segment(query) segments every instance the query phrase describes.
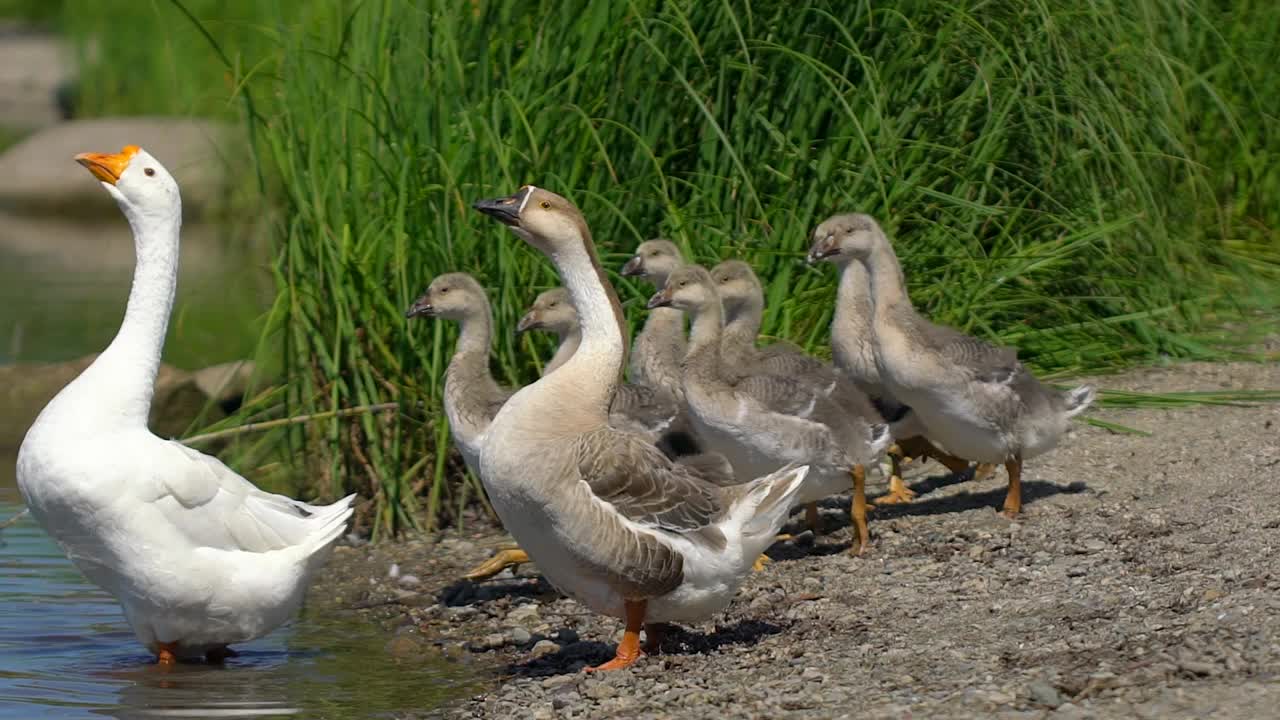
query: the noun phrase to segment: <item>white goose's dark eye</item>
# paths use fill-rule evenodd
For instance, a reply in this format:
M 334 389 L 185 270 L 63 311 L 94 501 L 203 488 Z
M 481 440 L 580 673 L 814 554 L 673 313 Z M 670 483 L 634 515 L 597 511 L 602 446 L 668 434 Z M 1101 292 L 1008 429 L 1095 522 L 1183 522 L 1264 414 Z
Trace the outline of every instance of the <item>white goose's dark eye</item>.
M 144 173 L 148 176 L 154 176 L 156 171 L 152 168 L 145 168 Z

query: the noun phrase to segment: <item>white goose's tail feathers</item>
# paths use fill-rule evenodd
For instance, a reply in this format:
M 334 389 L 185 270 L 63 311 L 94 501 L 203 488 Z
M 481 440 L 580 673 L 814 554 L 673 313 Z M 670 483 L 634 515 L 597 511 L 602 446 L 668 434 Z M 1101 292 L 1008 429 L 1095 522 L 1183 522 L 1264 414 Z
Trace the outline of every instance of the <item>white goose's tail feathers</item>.
M 1083 385 L 1066 392 L 1063 396 L 1065 403 L 1065 413 L 1067 418 L 1072 418 L 1088 409 L 1096 398 L 1096 390 L 1094 386 L 1090 385 Z
M 346 532 L 348 521 L 354 511 L 353 505 L 356 495 L 352 494 L 336 502 L 326 506 L 304 506 L 314 514 L 307 519 L 315 527 L 300 544 L 310 570 L 314 571 L 326 563 L 336 541 Z
M 752 487 L 740 498 L 731 512 L 734 519 L 740 521 L 743 550 L 743 556 L 749 565 L 773 542 L 778 531 L 785 522 L 809 471 L 809 465 L 786 467 L 752 482 Z

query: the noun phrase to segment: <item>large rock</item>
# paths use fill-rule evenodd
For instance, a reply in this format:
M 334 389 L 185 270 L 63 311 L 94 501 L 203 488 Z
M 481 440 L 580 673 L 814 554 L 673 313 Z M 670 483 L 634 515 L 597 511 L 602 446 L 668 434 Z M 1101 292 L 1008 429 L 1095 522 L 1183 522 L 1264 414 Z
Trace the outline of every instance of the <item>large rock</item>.
M 189 431 L 193 422 L 202 418 L 202 424 L 209 424 L 225 417 L 223 406 L 236 404 L 235 392 L 243 393 L 253 369 L 252 362 L 238 362 L 215 366 L 202 371 L 190 372 L 162 364 L 158 375 L 150 419 L 150 428 L 160 437 L 179 437 Z M 91 355 L 75 360 L 60 363 L 0 365 L 0 404 L 5 410 L 0 416 L 0 452 L 17 450 L 28 428 L 48 402 L 90 364 L 97 355 Z
M 249 177 L 248 152 L 238 128 L 209 121 L 183 118 L 141 117 L 68 121 L 39 131 L 0 154 L 0 208 L 23 214 L 85 215 L 119 213 L 115 203 L 93 176 L 72 159 L 80 152 L 117 152 L 127 144 L 140 145 L 158 159 L 174 176 L 181 187 L 185 218 L 218 212 L 230 197 L 231 179 Z
M 74 67 L 70 50 L 62 40 L 50 33 L 40 32 L 9 23 L 0 23 L 0 126 L 25 130 L 37 129 L 63 120 L 65 109 L 59 103 L 58 93 L 74 76 Z

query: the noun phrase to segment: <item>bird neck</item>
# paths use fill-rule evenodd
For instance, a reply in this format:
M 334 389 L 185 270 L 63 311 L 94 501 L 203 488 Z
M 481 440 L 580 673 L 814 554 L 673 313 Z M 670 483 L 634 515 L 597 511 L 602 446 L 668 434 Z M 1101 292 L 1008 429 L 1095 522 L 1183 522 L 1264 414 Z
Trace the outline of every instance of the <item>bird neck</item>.
M 582 340 L 581 329 L 577 325 L 565 328 L 558 332 L 558 345 L 552 358 L 545 366 L 542 375 L 547 375 L 563 365 L 577 352 Z
M 136 263 L 124 319 L 114 339 L 85 372 L 68 389 L 73 395 L 85 392 L 93 394 L 92 407 L 83 410 L 114 425 L 126 424 L 145 427 L 154 393 L 154 387 L 175 295 L 180 251 L 181 209 L 162 215 L 145 214 L 121 205 L 134 234 Z
M 620 381 L 627 354 L 625 323 L 617 295 L 602 271 L 590 234 L 585 229 L 578 231 L 578 242 L 559 243 L 549 254 L 578 314 L 581 336 L 577 352 L 554 372 L 547 375 L 545 380 L 569 379 L 584 411 L 592 412 L 601 420 L 605 419 Z
M 874 309 L 870 280 L 867 268 L 861 262 L 850 260 L 842 264 L 832 325 L 832 337 L 834 342 L 843 339 L 860 340 L 865 337 L 871 322 Z
M 874 316 L 877 323 L 886 320 L 903 308 L 911 307 L 899 261 L 891 245 L 882 233 L 879 242 L 875 243 L 871 251 L 863 262 L 869 275 L 871 294 L 874 306 Z
M 723 310 L 720 301 L 709 302 L 698 308 L 692 313 L 689 345 L 684 362 L 686 374 L 704 379 L 715 377 L 721 365 L 724 329 Z

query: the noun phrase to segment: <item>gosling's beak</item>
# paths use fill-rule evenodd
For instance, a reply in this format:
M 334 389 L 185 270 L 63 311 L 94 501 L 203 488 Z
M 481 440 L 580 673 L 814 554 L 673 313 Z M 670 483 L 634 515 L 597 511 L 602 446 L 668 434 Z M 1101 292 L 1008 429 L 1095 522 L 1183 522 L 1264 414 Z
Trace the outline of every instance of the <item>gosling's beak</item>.
M 433 317 L 436 311 L 429 300 L 427 295 L 423 295 L 416 300 L 405 312 L 405 318 L 412 318 L 420 316 Z
M 537 317 L 536 311 L 531 310 L 521 317 L 517 325 L 516 329 L 517 335 L 540 327 L 540 322 Z
M 643 275 L 644 271 L 643 259 L 637 255 L 629 259 L 624 265 L 621 270 L 621 275 L 630 277 Z
M 653 309 L 663 307 L 670 307 L 672 301 L 671 294 L 666 287 L 652 296 L 647 303 L 647 309 Z
M 512 195 L 502 198 L 476 201 L 473 205 L 474 209 L 492 217 L 505 225 L 512 226 L 518 225 L 520 214 L 528 194 L 532 190 L 527 185 Z
M 85 152 L 76 155 L 74 159 L 89 170 L 99 181 L 109 184 L 115 185 L 133 157 L 139 150 L 138 146 L 129 145 L 124 147 L 120 153 L 112 154 Z
M 832 235 L 827 235 L 813 244 L 807 256 L 807 263 L 812 265 L 820 261 L 838 254 L 839 250 L 834 241 Z

